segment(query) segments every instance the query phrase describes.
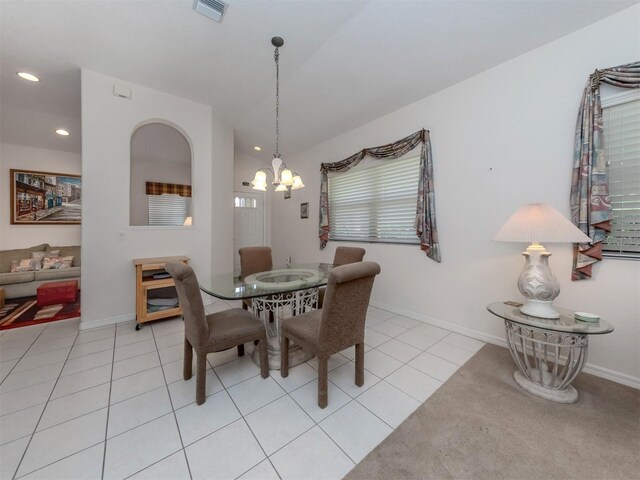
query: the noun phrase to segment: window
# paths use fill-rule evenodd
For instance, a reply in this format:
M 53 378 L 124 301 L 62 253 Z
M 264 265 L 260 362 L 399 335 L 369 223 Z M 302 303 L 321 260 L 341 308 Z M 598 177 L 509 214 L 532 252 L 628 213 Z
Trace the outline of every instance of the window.
M 630 258 L 640 258 L 640 95 L 636 92 L 618 95 L 603 101 L 603 121 L 605 156 L 608 166 L 609 190 L 613 213 L 612 231 L 606 237 L 603 243 L 603 251 L 610 256 L 618 256 Z
M 149 220 L 148 225 L 153 226 L 183 226 L 189 214 L 191 198 L 173 194 L 164 194 L 160 195 L 148 195 L 148 208 Z
M 330 227 L 329 240 L 418 244 L 415 225 L 417 197 L 420 168 L 420 156 L 398 160 L 384 160 L 381 164 L 352 169 L 344 173 L 336 174 L 329 178 Z
M 240 197 L 236 196 L 234 200 L 234 207 L 237 208 L 257 208 L 257 201 L 255 198 L 245 197 Z

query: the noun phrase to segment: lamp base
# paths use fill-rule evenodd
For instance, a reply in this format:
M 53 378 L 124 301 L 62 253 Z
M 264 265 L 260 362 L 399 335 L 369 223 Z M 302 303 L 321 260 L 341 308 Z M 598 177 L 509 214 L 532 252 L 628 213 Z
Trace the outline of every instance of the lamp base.
M 560 287 L 558 282 L 549 267 L 548 258 L 551 254 L 541 245 L 537 243 L 532 243 L 523 254 L 526 260 L 524 268 L 518 280 L 518 288 L 521 293 L 526 299 L 526 303 L 520 309 L 522 313 L 541 318 L 555 319 L 559 318 L 559 314 L 553 309 L 552 304 L 553 300 L 557 297 L 560 292 Z
M 524 314 L 540 318 L 553 319 L 558 319 L 560 316 L 558 312 L 552 307 L 552 301 L 544 301 L 528 299 L 524 305 L 520 307 L 520 311 Z

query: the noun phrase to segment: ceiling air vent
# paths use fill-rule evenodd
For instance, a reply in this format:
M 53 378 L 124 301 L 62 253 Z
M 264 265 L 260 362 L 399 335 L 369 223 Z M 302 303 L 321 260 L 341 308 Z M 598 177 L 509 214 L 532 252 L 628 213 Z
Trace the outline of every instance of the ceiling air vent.
M 227 8 L 228 4 L 222 1 L 218 0 L 197 0 L 195 6 L 195 10 L 200 13 L 212 19 L 217 22 L 221 22 Z

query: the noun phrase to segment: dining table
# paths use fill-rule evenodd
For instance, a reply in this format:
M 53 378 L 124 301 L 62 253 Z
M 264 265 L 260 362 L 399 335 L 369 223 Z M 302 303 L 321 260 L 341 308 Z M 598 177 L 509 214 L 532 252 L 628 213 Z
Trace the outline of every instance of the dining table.
M 263 321 L 267 333 L 269 368 L 273 370 L 280 370 L 280 324 L 284 318 L 294 317 L 317 308 L 319 288 L 326 285 L 333 265 L 325 263 L 306 263 L 277 266 L 269 270 L 242 277 L 238 272 L 223 273 L 202 278 L 199 282 L 200 289 L 207 294 L 223 300 L 240 301 L 250 300 L 252 312 Z M 289 366 L 295 366 L 308 360 L 314 356 L 298 345 L 290 344 L 289 351 Z M 255 362 L 259 364 L 259 357 L 255 348 L 252 356 Z

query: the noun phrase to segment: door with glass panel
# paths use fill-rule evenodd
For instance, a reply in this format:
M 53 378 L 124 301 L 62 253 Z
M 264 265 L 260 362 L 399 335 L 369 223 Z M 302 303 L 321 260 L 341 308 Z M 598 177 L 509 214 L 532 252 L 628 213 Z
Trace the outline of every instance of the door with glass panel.
M 240 267 L 240 261 L 238 250 L 243 247 L 264 245 L 264 194 L 260 193 L 256 193 L 234 192 L 234 270 L 239 271 Z

